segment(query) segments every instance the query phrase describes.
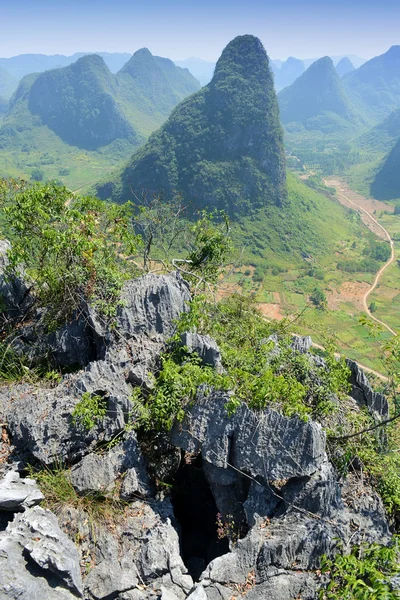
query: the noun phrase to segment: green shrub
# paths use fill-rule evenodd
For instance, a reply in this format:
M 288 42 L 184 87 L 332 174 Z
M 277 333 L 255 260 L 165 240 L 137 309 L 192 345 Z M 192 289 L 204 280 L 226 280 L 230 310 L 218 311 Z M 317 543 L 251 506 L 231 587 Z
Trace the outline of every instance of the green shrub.
M 202 366 L 197 356 L 193 355 L 189 358 L 180 352 L 174 351 L 163 357 L 161 370 L 156 378 L 154 388 L 146 398 L 138 387 L 135 391 L 133 401 L 140 420 L 146 428 L 170 428 L 175 418 L 182 419 L 186 408 L 195 398 L 198 387 L 204 385 L 219 390 L 230 390 L 231 394 L 226 409 L 232 414 L 243 401 L 256 411 L 271 406 L 289 416 L 296 414 L 305 419 L 309 416 L 319 418 L 335 410 L 333 396 L 343 396 L 348 390 L 349 369 L 343 359 L 337 360 L 331 347 L 325 352 L 326 368 L 316 368 L 308 356 L 292 350 L 290 346 L 292 337 L 283 333 L 284 324 L 272 324 L 265 321 L 254 307 L 251 299 L 236 294 L 216 304 L 212 303 L 199 295 L 191 304 L 191 311 L 181 317 L 175 342 L 179 339 L 179 333 L 195 328 L 202 334 L 208 334 L 215 338 L 220 347 L 226 375 L 218 375 L 212 368 Z M 275 353 L 270 353 L 276 343 L 268 339 L 274 331 L 280 332 L 280 341 Z
M 90 392 L 85 392 L 82 396 L 81 400 L 77 403 L 72 413 L 74 426 L 80 426 L 89 431 L 93 429 L 97 424 L 100 421 L 104 418 L 107 412 L 107 399 L 99 395 L 88 393 Z
M 394 600 L 399 598 L 399 592 L 393 590 L 390 584 L 390 578 L 398 574 L 400 565 L 399 544 L 398 538 L 394 537 L 390 546 L 386 547 L 376 544 L 357 546 L 353 547 L 351 553 L 343 555 L 338 554 L 333 560 L 324 558 L 321 572 L 329 574 L 330 579 L 329 584 L 319 592 L 321 600 Z
M 137 248 L 139 240 L 131 228 L 131 205 L 120 206 L 106 203 L 91 197 L 74 197 L 67 189 L 52 182 L 47 184 L 37 184 L 22 189 L 21 193 L 10 193 L 6 185 L 0 186 L 1 216 L 5 234 L 12 243 L 12 248 L 9 254 L 9 274 L 18 273 L 21 266 L 32 283 L 32 291 L 40 305 L 48 308 L 48 319 L 56 322 L 68 318 L 85 302 L 89 301 L 105 316 L 114 315 L 123 281 L 136 274 L 135 264 L 127 259 Z
M 31 175 L 31 179 L 34 181 L 40 182 L 44 180 L 44 172 L 43 170 L 39 168 L 36 168 L 32 170 Z

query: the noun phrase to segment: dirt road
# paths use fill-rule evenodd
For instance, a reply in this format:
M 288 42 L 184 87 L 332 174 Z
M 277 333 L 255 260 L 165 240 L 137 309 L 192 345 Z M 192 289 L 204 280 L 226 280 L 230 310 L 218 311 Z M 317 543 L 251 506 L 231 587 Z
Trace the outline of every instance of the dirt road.
M 372 286 L 367 290 L 362 299 L 364 309 L 370 318 L 385 328 L 394 335 L 398 335 L 388 324 L 374 316 L 371 312 L 368 306 L 368 298 L 378 285 L 381 277 L 385 270 L 394 262 L 395 258 L 394 242 L 389 233 L 374 217 L 364 206 L 368 202 L 363 197 L 356 193 L 351 200 L 348 194 L 343 193 L 346 191 L 342 183 L 338 180 L 324 180 L 324 182 L 327 186 L 336 188 L 338 199 L 341 203 L 347 206 L 349 204 L 368 217 L 374 227 L 375 233 L 389 242 L 391 249 L 391 255 L 388 261 L 380 268 L 375 277 Z

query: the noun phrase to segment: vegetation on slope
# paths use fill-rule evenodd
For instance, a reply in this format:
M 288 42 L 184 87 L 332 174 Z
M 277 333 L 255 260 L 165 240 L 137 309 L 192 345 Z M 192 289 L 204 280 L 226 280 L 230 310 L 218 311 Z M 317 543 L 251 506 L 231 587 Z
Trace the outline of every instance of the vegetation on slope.
M 35 168 L 42 168 L 46 178 L 61 179 L 74 189 L 99 178 L 99 171 L 111 171 L 116 164 L 121 164 L 158 127 L 163 123 L 174 106 L 187 95 L 199 89 L 199 84 L 186 70 L 176 67 L 166 59 L 154 57 L 149 53 L 149 62 L 164 65 L 160 70 L 164 93 L 154 97 L 148 74 L 142 72 L 135 78 L 124 72 L 112 75 L 101 58 L 95 55 L 85 56 L 72 65 L 40 74 L 26 76 L 21 82 L 11 101 L 9 113 L 3 121 L 0 131 L 0 174 L 29 176 Z M 128 61 L 131 67 L 140 61 L 141 50 Z
M 164 126 L 151 137 L 147 144 L 134 155 L 118 182 L 99 186 L 98 190 L 103 197 L 112 196 L 114 200 L 123 201 L 141 196 L 143 191 L 162 192 L 167 199 L 178 193 L 198 207 L 208 206 L 243 213 L 267 204 L 282 204 L 286 196 L 285 165 L 277 102 L 267 55 L 259 40 L 252 36 L 242 36 L 235 39 L 227 46 L 217 64 L 214 76 L 210 84 L 180 104 L 174 111 Z
M 381 200 L 390 200 L 400 198 L 400 138 L 399 140 L 384 161 L 371 185 L 371 192 L 374 197 Z
M 0 66 L 0 96 L 7 100 L 10 98 L 17 86 L 17 80 L 12 77 L 12 75 Z

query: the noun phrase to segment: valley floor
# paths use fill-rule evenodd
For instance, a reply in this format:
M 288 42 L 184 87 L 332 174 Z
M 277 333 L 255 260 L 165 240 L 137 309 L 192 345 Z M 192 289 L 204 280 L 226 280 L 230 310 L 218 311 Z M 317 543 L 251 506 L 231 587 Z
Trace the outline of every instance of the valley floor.
M 294 321 L 291 327 L 294 332 L 312 335 L 314 342 L 324 345 L 327 338 L 333 337 L 339 349 L 348 356 L 360 362 L 366 367 L 379 374 L 385 375 L 386 367 L 381 348 L 382 342 L 390 339 L 398 332 L 400 324 L 400 268 L 396 259 L 400 256 L 400 217 L 394 214 L 394 206 L 372 199 L 353 191 L 344 180 L 336 177 L 327 179 L 325 185 L 336 189 L 336 196 L 331 196 L 332 202 L 337 202 L 357 212 L 364 226 L 381 239 L 390 243 L 392 252 L 388 261 L 384 262 L 377 273 L 347 273 L 337 269 L 338 256 L 331 257 L 331 262 L 324 265 L 324 280 L 318 283 L 326 294 L 327 306 L 325 310 L 318 309 L 309 301 L 309 292 L 301 290 L 301 281 L 304 276 L 302 272 L 294 269 L 276 276 L 267 275 L 259 285 L 256 297 L 261 311 L 267 319 L 287 319 Z M 370 329 L 359 321 L 363 316 L 376 325 L 375 337 L 371 337 Z M 240 271 L 242 283 L 243 276 L 252 267 L 243 267 Z M 343 247 L 343 256 L 347 255 L 347 248 Z M 242 289 L 250 289 L 246 281 Z

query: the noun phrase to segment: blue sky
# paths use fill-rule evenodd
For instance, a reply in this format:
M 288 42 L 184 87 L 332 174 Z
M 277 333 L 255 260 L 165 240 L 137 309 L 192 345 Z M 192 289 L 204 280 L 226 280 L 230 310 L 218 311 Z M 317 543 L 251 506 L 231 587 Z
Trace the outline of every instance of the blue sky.
M 0 0 L 0 56 L 5 57 L 23 53 L 70 54 L 79 51 L 133 52 L 138 48 L 146 46 L 154 53 L 177 60 L 195 56 L 210 60 L 216 60 L 225 46 L 237 34 L 251 33 L 260 37 L 270 57 L 284 59 L 291 55 L 301 58 L 309 58 L 323 55 L 354 54 L 367 58 L 383 53 L 392 45 L 400 43 L 400 2 L 395 0 L 156 0 Z

